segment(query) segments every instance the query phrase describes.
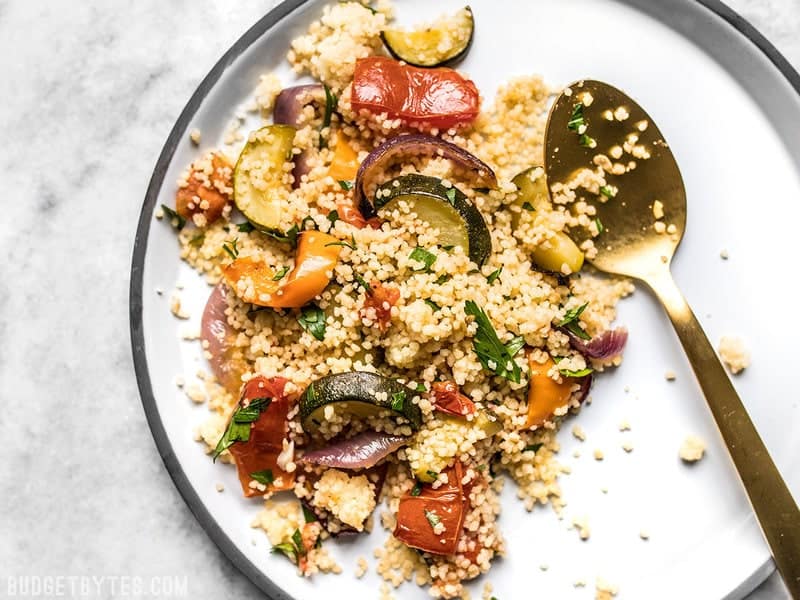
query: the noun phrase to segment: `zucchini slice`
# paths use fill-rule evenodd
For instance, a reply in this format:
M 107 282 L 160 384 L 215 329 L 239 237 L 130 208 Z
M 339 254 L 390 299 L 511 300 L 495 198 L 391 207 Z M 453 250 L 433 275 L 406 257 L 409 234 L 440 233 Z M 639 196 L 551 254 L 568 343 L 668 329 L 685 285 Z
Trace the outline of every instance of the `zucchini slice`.
M 531 255 L 532 262 L 543 270 L 556 273 L 562 273 L 565 264 L 572 274 L 581 270 L 584 259 L 584 254 L 571 238 L 565 232 L 555 232 L 548 240 L 534 250 Z M 512 180 L 518 189 L 516 205 L 520 206 L 520 211 L 512 214 L 512 226 L 517 229 L 523 214 L 527 211 L 536 212 L 548 212 L 552 209 L 544 169 L 539 166 L 534 166 L 516 175 Z
M 444 15 L 435 22 L 410 31 L 393 28 L 384 30 L 380 35 L 389 53 L 395 58 L 416 67 L 436 67 L 455 63 L 466 55 L 474 37 L 474 18 L 471 9 L 468 5 L 451 15 Z
M 312 431 L 319 427 L 325 419 L 324 413 L 327 406 L 335 406 L 336 410 L 346 412 L 360 418 L 365 418 L 389 413 L 406 419 L 415 431 L 422 425 L 421 409 L 411 400 L 420 393 L 394 380 L 371 372 L 357 372 L 353 371 L 324 377 L 309 384 L 300 400 L 300 414 L 304 429 Z
M 233 181 L 235 205 L 253 225 L 262 230 L 271 231 L 279 228 L 286 199 L 290 191 L 290 185 L 283 180 L 287 172 L 284 168 L 284 163 L 291 162 L 295 128 L 287 125 L 269 125 L 252 132 L 235 165 Z
M 439 230 L 439 246 L 457 245 L 462 247 L 472 261 L 480 267 L 491 254 L 492 244 L 490 232 L 480 212 L 460 190 L 454 186 L 446 188 L 438 178 L 416 174 L 408 174 L 389 181 L 379 186 L 375 194 L 374 205 L 379 215 L 388 213 L 395 209 L 400 201 L 406 202 L 413 213 Z

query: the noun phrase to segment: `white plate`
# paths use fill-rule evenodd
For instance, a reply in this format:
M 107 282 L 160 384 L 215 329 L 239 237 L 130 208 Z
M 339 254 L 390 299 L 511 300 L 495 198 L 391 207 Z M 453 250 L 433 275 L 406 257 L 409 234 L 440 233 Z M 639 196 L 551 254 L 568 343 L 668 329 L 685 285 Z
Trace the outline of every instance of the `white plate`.
M 777 52 L 746 23 L 716 1 L 615 2 L 608 0 L 510 1 L 470 0 L 478 26 L 474 45 L 460 68 L 469 73 L 489 101 L 500 83 L 517 74 L 540 73 L 554 85 L 589 76 L 616 84 L 637 99 L 655 119 L 671 145 L 683 174 L 689 198 L 689 227 L 674 264 L 675 275 L 714 344 L 722 334 L 736 333 L 747 341 L 754 364 L 734 382 L 792 490 L 800 498 L 800 438 L 794 434 L 800 424 L 797 392 L 791 384 L 794 343 L 800 333 L 796 312 L 795 214 L 799 195 L 800 79 Z M 526 513 L 507 484 L 499 525 L 508 539 L 508 555 L 472 587 L 475 598 L 487 579 L 501 600 L 528 598 L 589 598 L 590 590 L 572 587 L 580 579 L 592 587 L 597 574 L 620 586 L 619 598 L 740 599 L 773 569 L 769 555 L 687 363 L 661 309 L 643 288 L 620 306 L 620 319 L 632 332 L 623 367 L 598 379 L 592 404 L 564 427 L 562 458 L 574 471 L 562 481 L 568 504 L 563 522 L 548 507 Z M 169 471 L 196 517 L 231 560 L 271 598 L 329 599 L 333 597 L 376 598 L 379 581 L 373 570 L 360 582 L 349 574 L 300 579 L 285 559 L 270 556 L 266 537 L 248 526 L 260 503 L 240 498 L 234 469 L 212 464 L 192 437 L 192 429 L 208 416 L 206 408 L 192 405 L 173 384 L 177 373 L 194 374 L 203 364 L 197 344 L 178 341 L 179 323 L 169 314 L 169 293 L 179 281 L 194 323 L 198 322 L 209 288 L 179 259 L 173 232 L 163 223 L 153 223 L 154 206 L 172 203 L 178 173 L 205 148 L 217 144 L 234 113 L 249 97 L 260 73 L 276 69 L 286 85 L 292 80 L 284 58 L 290 40 L 320 13 L 322 2 L 289 1 L 262 19 L 224 56 L 195 93 L 170 134 L 150 183 L 137 234 L 131 281 L 131 322 L 134 357 L 142 398 L 155 439 Z M 399 0 L 399 21 L 410 22 L 458 7 L 463 0 Z M 386 534 L 378 530 L 367 540 L 329 544 L 350 573 L 358 555 L 370 556 Z M 697 433 L 709 442 L 707 457 L 695 467 L 683 466 L 676 452 L 687 433 Z M 571 516 L 589 517 L 592 538 L 584 543 L 568 527 Z M 187 132 L 196 127 L 203 131 L 203 149 L 189 144 Z M 427 593 L 407 584 L 399 594 L 404 598 L 427 598 Z M 568 434 L 576 422 L 589 433 L 582 445 Z M 633 424 L 631 433 L 617 431 L 623 418 Z M 602 463 L 591 458 L 595 447 L 606 452 Z M 636 447 L 629 455 L 620 448 L 625 439 Z M 677 381 L 664 381 L 668 368 L 677 372 Z M 215 483 L 222 482 L 230 492 L 216 493 Z M 650 541 L 639 539 L 641 529 L 649 531 Z M 728 249 L 730 260 L 720 260 L 721 249 Z

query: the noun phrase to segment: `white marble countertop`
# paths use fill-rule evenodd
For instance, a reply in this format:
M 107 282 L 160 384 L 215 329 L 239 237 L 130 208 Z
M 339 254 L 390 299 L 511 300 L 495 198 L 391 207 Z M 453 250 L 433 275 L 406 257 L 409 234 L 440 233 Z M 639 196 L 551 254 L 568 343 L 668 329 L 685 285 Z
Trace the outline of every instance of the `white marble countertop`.
M 128 281 L 135 226 L 150 173 L 169 130 L 195 87 L 225 49 L 249 26 L 277 2 L 273 0 L 222 0 L 109 2 L 90 0 L 57 3 L 40 0 L 0 0 L 0 78 L 4 82 L 0 111 L 3 188 L 0 245 L 3 277 L 0 281 L 0 419 L 4 465 L 0 473 L 0 597 L 9 594 L 6 579 L 20 575 L 176 575 L 188 578 L 189 598 L 257 598 L 260 594 L 226 559 L 205 534 L 183 502 L 159 458 L 144 417 L 133 372 L 128 329 Z M 800 0 L 729 0 L 730 5 L 752 21 L 796 67 L 800 67 Z M 789 598 L 774 575 L 750 600 L 773 600 Z

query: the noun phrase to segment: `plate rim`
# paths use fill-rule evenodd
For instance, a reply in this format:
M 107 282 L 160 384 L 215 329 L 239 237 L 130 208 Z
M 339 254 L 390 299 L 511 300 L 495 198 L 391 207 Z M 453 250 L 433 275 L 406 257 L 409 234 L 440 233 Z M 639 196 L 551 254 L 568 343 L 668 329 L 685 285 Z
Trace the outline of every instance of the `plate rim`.
M 246 30 L 220 58 L 202 80 L 177 118 L 159 155 L 148 185 L 137 225 L 131 263 L 129 294 L 129 326 L 132 355 L 139 393 L 146 418 L 159 454 L 174 484 L 193 515 L 205 532 L 233 565 L 270 600 L 295 600 L 243 554 L 211 514 L 189 480 L 174 452 L 160 415 L 152 387 L 146 355 L 143 324 L 143 287 L 144 265 L 153 213 L 168 168 L 178 145 L 199 107 L 225 71 L 247 48 L 285 17 L 312 0 L 283 0 Z M 684 0 L 688 3 L 700 5 L 727 23 L 765 55 L 800 97 L 800 74 L 774 45 L 749 21 L 720 0 Z M 773 571 L 772 559 L 742 581 L 739 590 L 750 592 Z

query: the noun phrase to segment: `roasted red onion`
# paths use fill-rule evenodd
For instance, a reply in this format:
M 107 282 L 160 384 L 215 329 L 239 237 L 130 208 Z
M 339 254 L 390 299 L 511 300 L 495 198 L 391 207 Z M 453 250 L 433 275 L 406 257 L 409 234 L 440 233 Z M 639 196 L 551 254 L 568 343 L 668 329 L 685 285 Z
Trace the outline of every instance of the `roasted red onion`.
M 578 337 L 566 329 L 563 330 L 569 338 L 571 346 L 586 357 L 596 359 L 609 359 L 617 356 L 622 353 L 628 338 L 628 330 L 622 326 L 613 330 L 606 331 L 588 341 L 583 340 Z
M 335 468 L 352 469 L 368 468 L 373 466 L 382 459 L 404 445 L 407 441 L 407 437 L 378 432 L 368 431 L 347 439 L 341 440 L 321 449 L 306 452 L 301 459 L 302 462 L 316 464 Z
M 304 107 L 309 104 L 319 99 L 319 94 L 324 91 L 322 84 L 312 84 L 291 87 L 283 89 L 276 98 L 273 113 L 273 120 L 275 124 L 280 124 L 297 126 Z M 294 167 L 292 172 L 294 180 L 293 186 L 296 190 L 300 185 L 302 176 L 307 174 L 311 168 L 309 164 L 309 152 L 306 150 L 294 157 Z
M 241 375 L 246 369 L 241 359 L 234 358 L 235 351 L 234 340 L 237 334 L 228 324 L 225 312 L 228 306 L 226 299 L 226 287 L 222 284 L 218 284 L 212 291 L 206 304 L 201 321 L 201 338 L 205 343 L 209 356 L 209 364 L 214 375 L 221 384 L 234 395 L 238 395 L 241 384 Z
M 374 208 L 366 196 L 365 188 L 374 174 L 383 171 L 389 163 L 400 156 L 441 156 L 467 171 L 471 178 L 471 183 L 477 187 L 495 188 L 497 184 L 496 176 L 491 168 L 482 161 L 464 149 L 452 143 L 433 136 L 421 133 L 411 133 L 390 138 L 371 151 L 361 164 L 357 173 L 354 189 L 354 201 L 365 216 L 373 216 Z

